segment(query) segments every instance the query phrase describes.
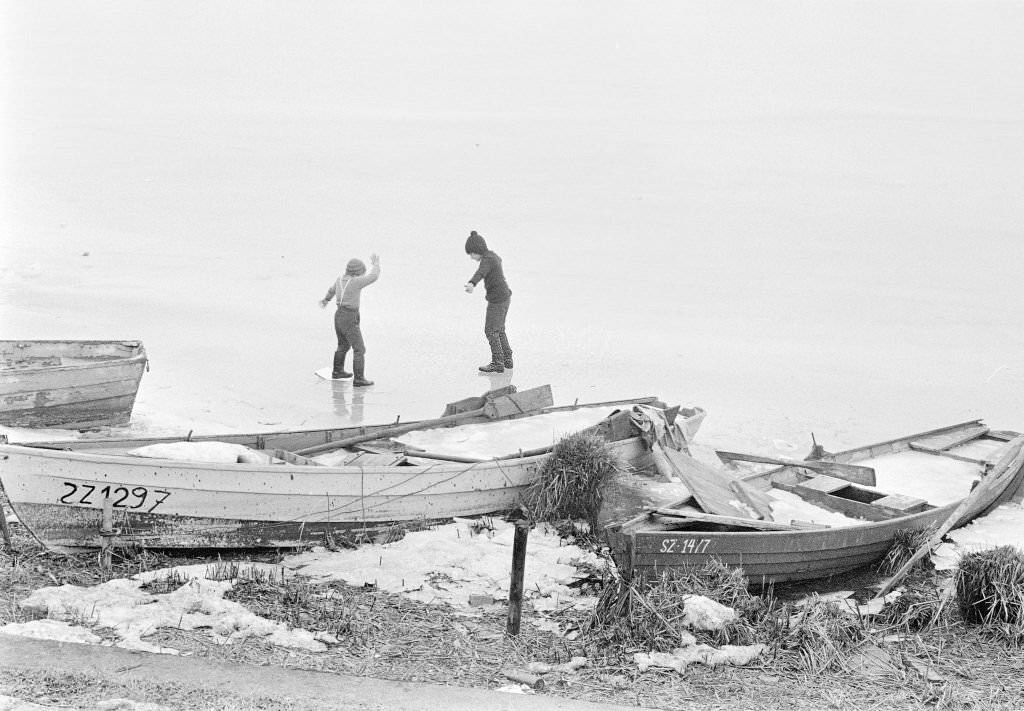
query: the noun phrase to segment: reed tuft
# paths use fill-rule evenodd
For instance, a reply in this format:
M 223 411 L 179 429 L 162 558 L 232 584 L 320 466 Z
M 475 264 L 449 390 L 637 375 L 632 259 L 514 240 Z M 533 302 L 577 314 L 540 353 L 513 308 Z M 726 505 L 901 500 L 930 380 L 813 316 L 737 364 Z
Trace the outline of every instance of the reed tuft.
M 537 478 L 524 492 L 523 507 L 528 517 L 535 522 L 554 522 L 567 519 L 583 519 L 591 525 L 591 530 L 597 530 L 599 513 L 603 502 L 603 488 L 610 478 L 623 471 L 624 467 L 610 446 L 600 435 L 582 432 L 563 437 L 554 447 L 551 454 L 544 462 Z
M 955 573 L 955 584 L 960 611 L 965 621 L 980 624 L 1002 630 L 1004 636 L 1018 644 L 1024 641 L 1024 553 L 1011 545 L 993 548 L 963 555 Z
M 893 541 L 885 556 L 876 564 L 876 571 L 883 576 L 889 576 L 898 572 L 928 540 L 934 529 L 917 530 L 913 529 L 898 529 L 895 533 Z M 929 563 L 926 556 L 916 566 L 924 566 Z

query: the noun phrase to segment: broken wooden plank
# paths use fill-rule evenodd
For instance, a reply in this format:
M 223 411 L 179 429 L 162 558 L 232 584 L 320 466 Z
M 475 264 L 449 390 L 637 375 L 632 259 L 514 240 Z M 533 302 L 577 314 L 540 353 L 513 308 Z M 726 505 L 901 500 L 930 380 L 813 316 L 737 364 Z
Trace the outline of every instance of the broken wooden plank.
M 641 513 L 633 517 L 618 524 L 623 531 L 631 530 L 650 521 L 655 512 L 649 506 Z M 671 502 L 660 508 L 674 509 L 687 506 L 696 508 L 699 505 L 692 495 Z
M 707 513 L 691 507 L 681 508 L 670 508 L 656 507 L 650 511 L 659 516 L 705 522 L 731 526 L 740 526 L 760 530 L 770 530 L 783 531 L 800 530 L 797 526 L 771 521 L 766 521 L 739 516 L 730 516 Z
M 728 484 L 739 479 L 727 471 L 714 469 L 680 452 L 665 448 L 664 452 L 676 473 L 699 504 L 702 509 L 709 513 L 742 518 L 754 518 L 763 517 L 763 513 L 755 509 L 749 510 L 745 503 L 738 500 L 736 495 Z
M 770 500 L 766 495 L 744 482 L 738 479 L 729 482 L 728 486 L 731 491 L 736 494 L 740 501 L 747 505 L 757 513 L 758 517 L 769 521 L 773 519 Z
M 865 466 L 820 460 L 797 460 L 759 455 L 716 450 L 716 453 L 723 462 L 740 461 L 769 464 L 780 466 L 800 467 L 823 473 L 855 483 L 867 486 L 874 486 L 876 482 L 876 477 L 874 469 Z

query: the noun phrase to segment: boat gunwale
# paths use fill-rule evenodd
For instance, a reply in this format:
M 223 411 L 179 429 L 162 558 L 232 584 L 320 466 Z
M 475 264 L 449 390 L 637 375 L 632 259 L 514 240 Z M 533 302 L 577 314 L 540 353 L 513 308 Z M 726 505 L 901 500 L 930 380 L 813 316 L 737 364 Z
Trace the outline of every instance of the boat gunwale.
M 439 461 L 435 464 L 419 465 L 382 464 L 333 466 L 317 464 L 266 463 L 244 462 L 217 462 L 124 454 L 108 454 L 30 447 L 19 444 L 0 444 L 0 455 L 14 454 L 27 457 L 38 457 L 85 463 L 125 466 L 157 467 L 163 469 L 174 468 L 183 470 L 266 473 L 289 475 L 304 472 L 323 474 L 384 474 L 399 471 L 410 473 L 418 470 L 422 473 L 429 471 L 458 471 L 475 468 L 489 468 L 532 463 L 548 457 L 549 452 L 524 457 L 496 458 L 470 462 Z M 641 438 L 631 437 L 612 443 L 627 442 Z M 406 456 L 416 457 L 414 453 Z
M 909 443 L 915 440 L 968 429 L 973 426 L 983 425 L 983 418 L 978 418 L 905 436 L 839 451 L 832 453 L 828 453 L 822 461 L 832 461 L 832 458 L 856 455 L 877 448 Z M 848 461 L 835 463 L 850 463 Z
M 144 446 L 136 443 L 159 444 L 165 443 L 258 440 L 305 435 L 312 437 L 324 435 L 323 444 L 332 441 L 327 435 L 342 432 L 370 433 L 395 427 L 430 422 L 430 417 L 401 423 L 400 419 L 390 422 L 307 429 L 275 430 L 252 432 L 196 434 L 131 437 L 89 437 L 60 440 L 47 440 L 13 443 L 32 448 L 65 451 L 111 448 L 119 446 Z M 663 401 L 657 396 L 645 396 L 638 398 L 549 406 L 542 409 L 494 419 L 489 419 L 482 415 L 475 419 L 433 425 L 424 429 L 441 429 L 460 425 L 508 422 L 535 416 L 559 412 L 569 412 L 582 409 L 637 404 L 649 404 Z M 706 410 L 698 406 L 689 406 L 684 409 L 694 410 L 692 415 L 686 416 L 680 415 L 684 421 L 706 417 Z
M 30 343 L 35 344 L 56 345 L 115 346 L 128 348 L 131 353 L 123 355 L 115 355 L 94 360 L 85 358 L 80 359 L 89 362 L 75 363 L 64 365 L 48 365 L 30 366 L 18 368 L 0 365 L 0 376 L 5 376 L 9 374 L 30 374 L 56 372 L 75 370 L 86 370 L 101 367 L 108 367 L 112 365 L 136 365 L 140 363 L 145 364 L 149 359 L 143 342 L 139 340 L 45 340 L 19 339 L 6 339 L 0 340 L 0 344 Z

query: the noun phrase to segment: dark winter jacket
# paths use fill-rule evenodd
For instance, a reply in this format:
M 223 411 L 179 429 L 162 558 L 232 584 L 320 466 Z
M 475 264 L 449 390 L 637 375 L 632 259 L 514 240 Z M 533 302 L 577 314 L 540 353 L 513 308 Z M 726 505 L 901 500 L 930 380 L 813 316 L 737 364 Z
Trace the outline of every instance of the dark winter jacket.
M 482 255 L 478 268 L 468 282 L 476 286 L 482 278 L 485 286 L 485 297 L 488 302 L 500 302 L 508 300 L 511 296 L 511 291 L 503 273 L 502 261 L 499 255 L 488 249 L 484 238 L 473 230 L 467 239 L 465 247 L 467 254 L 474 253 Z

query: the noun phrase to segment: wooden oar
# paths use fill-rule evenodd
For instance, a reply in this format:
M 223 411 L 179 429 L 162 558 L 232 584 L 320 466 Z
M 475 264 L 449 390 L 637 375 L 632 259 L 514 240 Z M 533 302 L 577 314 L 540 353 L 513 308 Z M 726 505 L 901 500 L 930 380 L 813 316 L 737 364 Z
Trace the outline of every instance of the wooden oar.
M 867 486 L 874 486 L 876 482 L 875 470 L 869 467 L 819 460 L 795 460 L 758 455 L 716 450 L 716 454 L 723 462 L 740 461 L 769 464 L 781 466 L 800 467 L 820 472 L 855 483 Z
M 373 432 L 333 441 L 295 451 L 295 453 L 304 456 L 346 447 L 372 440 L 391 438 L 412 431 L 443 426 L 482 416 L 491 419 L 501 419 L 552 406 L 553 400 L 550 384 L 524 391 L 488 398 L 483 407 L 446 416 L 431 420 L 424 420 L 377 430 Z

